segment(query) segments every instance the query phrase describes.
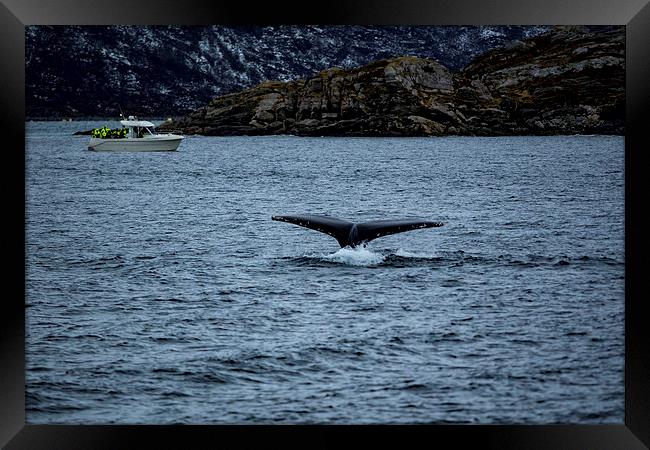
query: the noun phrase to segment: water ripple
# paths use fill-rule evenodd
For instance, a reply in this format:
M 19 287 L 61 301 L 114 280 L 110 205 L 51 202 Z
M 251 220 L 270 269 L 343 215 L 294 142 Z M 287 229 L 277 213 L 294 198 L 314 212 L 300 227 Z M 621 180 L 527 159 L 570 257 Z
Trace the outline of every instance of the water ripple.
M 26 407 L 28 423 L 536 423 L 623 423 L 624 404 L 624 150 L 622 137 L 550 137 L 365 139 L 273 137 L 187 138 L 176 154 L 91 153 L 84 150 L 85 138 L 70 136 L 71 132 L 104 124 L 33 123 L 27 125 L 26 310 Z M 327 214 L 358 221 L 395 217 L 421 217 L 443 221 L 446 226 L 383 237 L 364 248 L 340 249 L 330 236 L 270 220 L 271 215 L 293 212 Z

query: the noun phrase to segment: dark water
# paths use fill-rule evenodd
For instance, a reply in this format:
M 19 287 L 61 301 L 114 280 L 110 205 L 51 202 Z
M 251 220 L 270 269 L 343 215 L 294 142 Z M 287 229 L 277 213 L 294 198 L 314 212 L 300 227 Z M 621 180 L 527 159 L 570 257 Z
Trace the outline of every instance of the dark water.
M 27 123 L 27 387 L 27 423 L 557 423 L 622 423 L 624 419 L 624 142 L 622 137 L 404 138 L 189 137 L 176 153 L 95 153 L 85 150 L 86 138 L 69 134 L 101 123 Z M 410 217 L 444 221 L 445 226 L 380 238 L 361 250 L 340 250 L 332 237 L 270 219 L 271 214 L 323 213 L 355 221 Z

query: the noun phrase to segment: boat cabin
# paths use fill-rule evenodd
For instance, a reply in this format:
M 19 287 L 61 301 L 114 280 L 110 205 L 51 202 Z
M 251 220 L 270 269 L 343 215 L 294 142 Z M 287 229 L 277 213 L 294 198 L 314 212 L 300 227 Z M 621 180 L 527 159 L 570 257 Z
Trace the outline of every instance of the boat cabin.
M 120 121 L 121 125 L 128 128 L 129 132 L 127 137 L 132 138 L 140 138 L 152 136 L 156 135 L 155 129 L 155 125 L 148 121 L 143 121 L 135 119 L 133 116 L 129 116 L 128 120 L 124 120 Z

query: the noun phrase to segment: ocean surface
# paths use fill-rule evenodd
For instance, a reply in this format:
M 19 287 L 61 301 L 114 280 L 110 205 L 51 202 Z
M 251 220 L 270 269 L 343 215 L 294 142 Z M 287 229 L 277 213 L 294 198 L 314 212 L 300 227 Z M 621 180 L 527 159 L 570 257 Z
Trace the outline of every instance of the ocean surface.
M 26 124 L 26 421 L 31 424 L 245 424 L 480 423 L 485 424 L 624 423 L 624 137 L 617 136 L 390 138 L 187 137 L 175 153 L 97 153 L 86 150 L 88 137 L 71 135 L 105 122 L 31 122 Z M 290 224 L 271 221 L 272 214 L 325 214 L 357 222 L 390 218 L 420 218 L 445 222 L 442 228 L 424 229 L 380 238 L 361 249 L 340 249 L 332 237 Z

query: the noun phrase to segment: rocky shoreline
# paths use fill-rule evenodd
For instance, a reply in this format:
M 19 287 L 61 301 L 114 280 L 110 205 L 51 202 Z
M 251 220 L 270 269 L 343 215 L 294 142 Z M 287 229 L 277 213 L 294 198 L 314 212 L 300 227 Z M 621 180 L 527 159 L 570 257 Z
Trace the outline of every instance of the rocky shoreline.
M 286 134 L 309 136 L 386 136 L 624 134 L 625 128 L 625 59 L 624 28 L 595 32 L 579 27 L 556 27 L 553 31 L 524 41 L 518 41 L 480 56 L 462 70 L 454 72 L 432 59 L 407 56 L 382 60 L 352 69 L 331 68 L 305 79 L 286 82 L 272 81 L 235 93 L 218 97 L 184 117 L 161 125 L 159 130 L 174 129 L 189 135 L 263 135 Z

